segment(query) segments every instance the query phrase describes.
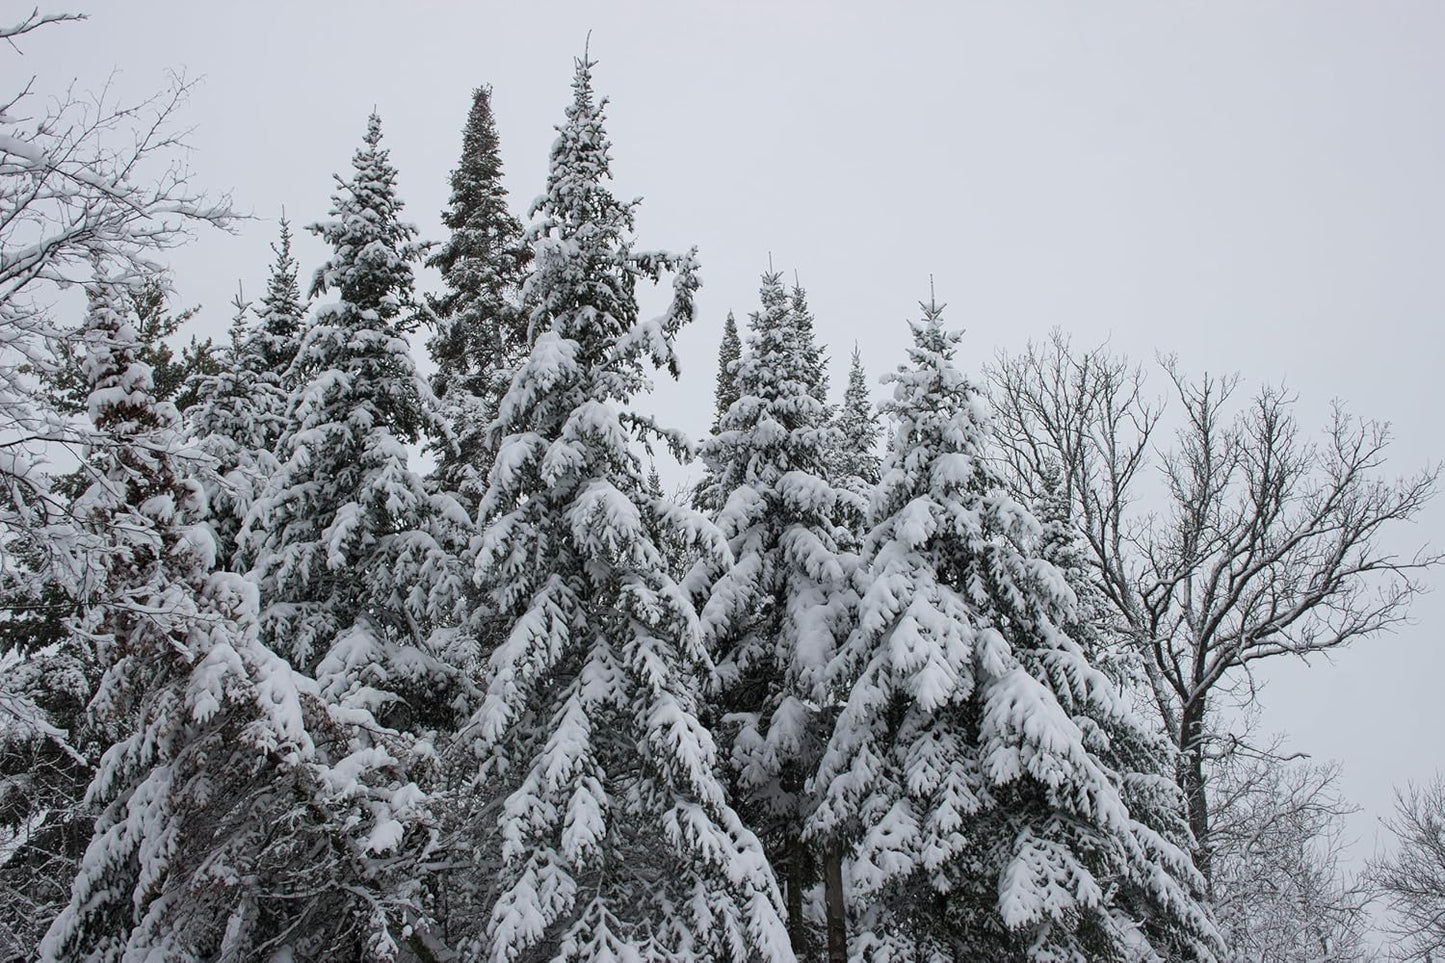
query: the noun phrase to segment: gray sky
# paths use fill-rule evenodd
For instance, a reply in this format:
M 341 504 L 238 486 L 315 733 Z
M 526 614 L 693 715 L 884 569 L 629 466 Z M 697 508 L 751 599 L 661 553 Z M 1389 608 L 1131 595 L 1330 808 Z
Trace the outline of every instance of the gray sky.
M 1445 6 L 1435 2 L 1109 3 L 734 3 L 147 2 L 83 1 L 93 19 L 34 36 L 3 69 L 38 73 L 47 91 L 72 78 L 93 89 L 116 67 L 121 91 L 151 92 L 171 67 L 206 77 L 188 110 L 197 176 L 261 217 L 234 237 L 205 235 L 173 257 L 181 298 L 202 304 L 205 330 L 221 331 L 238 278 L 259 295 L 281 205 L 299 226 L 326 215 L 333 171 L 346 171 L 372 105 L 379 109 L 410 217 L 435 238 L 473 86 L 490 83 L 517 212 L 542 189 L 548 147 L 569 95 L 571 64 L 590 28 L 598 88 L 609 96 L 618 193 L 646 196 L 639 223 L 642 246 L 700 249 L 704 283 L 700 321 L 683 337 L 684 382 L 660 389 L 657 404 L 696 437 L 709 423 L 714 359 L 722 314 L 751 310 L 769 250 L 779 267 L 800 271 L 841 384 L 849 346 L 857 339 L 874 376 L 901 360 L 907 327 L 931 275 L 977 361 L 1061 326 L 1086 345 L 1105 340 L 1142 360 L 1170 350 L 1189 371 L 1241 372 L 1249 382 L 1280 381 L 1298 393 L 1305 427 L 1316 428 L 1332 398 L 1395 426 L 1394 469 L 1407 473 L 1445 454 L 1439 397 L 1445 311 Z M 1344 792 L 1367 810 L 1353 825 L 1359 855 L 1371 849 L 1394 784 L 1427 778 L 1441 763 L 1444 595 L 1418 605 L 1418 625 L 1304 670 L 1290 662 L 1268 673 L 1266 725 L 1289 733 L 1295 749 L 1344 762 Z M 1434 504 L 1410 539 L 1445 543 L 1445 505 Z M 298 251 L 308 273 L 324 254 L 308 235 Z

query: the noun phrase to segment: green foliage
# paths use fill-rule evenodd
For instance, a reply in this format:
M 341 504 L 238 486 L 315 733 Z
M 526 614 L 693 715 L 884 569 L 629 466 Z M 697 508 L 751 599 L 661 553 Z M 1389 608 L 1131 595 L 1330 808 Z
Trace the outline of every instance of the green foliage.
M 193 335 L 178 354 L 169 342 L 201 310 L 198 305 L 174 311 L 171 306 L 172 293 L 168 279 L 152 276 L 127 293 L 125 300 L 129 318 L 136 329 L 141 347 L 138 360 L 151 366 L 156 401 L 173 403 L 182 411 L 197 400 L 196 378 L 216 373 L 223 367 L 218 351 L 211 338 L 200 339 Z M 77 338 L 78 328 L 68 336 L 56 340 L 52 346 L 55 360 L 45 373 L 47 399 L 64 414 L 85 415 L 89 389 L 81 366 L 82 350 Z
M 441 218 L 452 234 L 426 261 L 442 272 L 445 290 L 426 299 L 437 324 L 427 346 L 436 367 L 430 386 L 444 406 L 455 435 L 454 443 L 437 442 L 432 446 L 438 461 L 435 476 L 443 490 L 458 493 L 469 511 L 474 511 L 484 486 L 493 451 L 486 434 L 513 371 L 528 349 L 528 321 L 520 300 L 521 279 L 533 256 L 517 219 L 509 212 L 502 176 L 499 143 L 490 103 L 490 87 L 474 90 L 472 107 L 464 130 L 462 156 L 451 176 L 452 198 Z

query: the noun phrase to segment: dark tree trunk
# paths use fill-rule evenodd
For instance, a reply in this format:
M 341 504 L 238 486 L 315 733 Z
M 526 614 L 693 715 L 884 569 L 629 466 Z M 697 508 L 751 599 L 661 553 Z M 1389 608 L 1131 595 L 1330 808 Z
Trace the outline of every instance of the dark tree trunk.
M 788 842 L 788 876 L 786 890 L 788 927 L 791 945 L 798 960 L 804 960 L 808 951 L 806 924 L 803 914 L 803 891 L 806 881 L 806 873 L 805 844 L 799 839 L 794 838 Z
M 842 873 L 842 847 L 839 843 L 829 841 L 824 852 L 825 913 L 827 933 L 828 963 L 847 963 L 847 926 Z
M 1184 794 L 1189 825 L 1195 840 L 1195 862 L 1205 881 L 1207 895 L 1212 895 L 1212 862 L 1209 835 L 1209 814 L 1204 769 L 1205 704 L 1203 698 L 1185 704 L 1180 716 L 1180 735 L 1179 784 Z

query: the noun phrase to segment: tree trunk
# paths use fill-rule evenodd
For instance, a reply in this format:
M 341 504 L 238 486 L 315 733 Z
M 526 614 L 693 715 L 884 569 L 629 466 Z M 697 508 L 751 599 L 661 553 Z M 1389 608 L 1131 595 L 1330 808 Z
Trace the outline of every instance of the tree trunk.
M 1205 881 L 1207 895 L 1212 896 L 1212 862 L 1209 835 L 1209 815 L 1204 770 L 1205 706 L 1204 699 L 1197 699 L 1185 704 L 1180 716 L 1180 735 L 1179 784 L 1184 794 L 1189 825 L 1195 840 L 1195 863 Z
M 831 840 L 824 850 L 825 913 L 827 929 L 828 963 L 847 963 L 847 926 L 842 873 L 842 845 Z
M 803 891 L 805 883 L 805 845 L 800 839 L 794 838 L 789 843 L 787 893 L 786 892 L 789 936 L 793 951 L 798 960 L 805 960 L 807 952 L 807 940 L 806 923 L 803 916 Z

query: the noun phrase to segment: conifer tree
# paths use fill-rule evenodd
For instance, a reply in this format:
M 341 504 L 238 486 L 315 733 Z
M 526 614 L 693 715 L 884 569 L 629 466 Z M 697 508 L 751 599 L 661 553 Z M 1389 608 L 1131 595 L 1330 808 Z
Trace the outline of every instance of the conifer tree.
M 286 414 L 291 394 L 303 371 L 293 369 L 303 332 L 303 319 L 307 305 L 301 294 L 298 278 L 298 265 L 293 256 L 290 223 L 283 213 L 280 221 L 278 241 L 271 248 L 275 256 L 269 273 L 266 290 L 257 313 L 257 324 L 251 333 L 252 349 L 258 357 L 255 390 L 261 433 L 258 449 L 274 453 L 286 424 Z
M 486 434 L 513 371 L 528 350 L 527 317 L 518 300 L 521 280 L 532 257 L 519 221 L 508 210 L 489 86 L 476 88 L 464 132 L 461 158 L 451 177 L 452 198 L 441 218 L 452 234 L 426 261 L 442 272 L 446 290 L 428 299 L 437 327 L 427 346 L 437 367 L 431 383 L 455 432 L 455 444 L 436 444 L 436 479 L 443 490 L 457 493 L 466 507 L 473 512 L 485 486 L 492 453 Z
M 867 497 L 879 480 L 880 459 L 876 449 L 880 430 L 868 386 L 859 350 L 855 343 L 852 355 L 848 384 L 837 419 L 841 442 L 838 473 L 844 485 Z
M 215 372 L 219 365 L 211 338 L 199 339 L 193 335 L 178 357 L 169 342 L 200 310 L 198 305 L 174 311 L 171 307 L 172 291 L 171 280 L 167 274 L 153 274 L 122 291 L 123 306 L 142 343 L 140 360 L 150 366 L 155 393 L 159 400 L 174 403 L 183 410 L 195 401 L 193 392 L 187 388 L 196 379 Z M 83 350 L 77 337 L 59 337 L 52 344 L 53 361 L 44 370 L 45 396 L 62 412 L 72 415 L 85 415 L 89 386 L 84 370 Z
M 1125 725 L 1129 708 L 1063 629 L 1075 616 L 1072 596 L 1059 571 L 1030 552 L 1041 532 L 1029 511 L 1005 494 L 989 467 L 986 418 L 979 393 L 953 363 L 959 334 L 943 328 L 940 306 L 929 302 L 915 331 L 910 363 L 889 377 L 896 390 L 884 409 L 895 419 L 887 463 L 874 503 L 874 525 L 866 539 L 856 626 L 830 669 L 833 679 L 852 683 L 816 779 L 822 800 L 809 825 L 810 834 L 851 845 L 849 900 L 857 929 L 850 951 L 852 960 L 1212 959 L 1217 944 L 1207 917 L 1189 891 L 1197 878 L 1185 852 L 1137 824 L 1122 799 L 1118 775 L 1097 752 L 1105 725 Z M 1120 879 L 1143 885 L 1140 895 L 1163 919 L 1144 922 L 1128 914 L 1135 906 L 1114 887 Z
M 719 349 L 715 394 L 715 414 L 711 430 L 716 434 L 723 419 L 732 405 L 738 399 L 737 378 L 737 365 L 741 357 L 742 349 L 734 314 L 729 310 L 725 320 L 723 334 Z
M 316 307 L 293 366 L 304 378 L 289 398 L 287 422 L 277 447 L 279 468 L 248 514 L 241 538 L 262 593 L 262 636 L 299 671 L 316 681 L 329 711 L 356 723 L 327 759 L 352 759 L 348 797 L 366 805 L 349 837 L 358 841 L 344 872 L 353 899 L 345 914 L 367 912 L 369 943 L 385 948 L 404 928 L 418 929 L 422 881 L 415 864 L 434 844 L 427 792 L 434 775 L 434 732 L 454 723 L 466 642 L 453 631 L 464 584 L 458 535 L 468 521 L 452 499 L 430 492 L 408 464 L 407 449 L 427 430 L 445 433 L 435 399 L 414 367 L 404 335 L 416 327 L 423 312 L 413 296 L 413 265 L 422 253 L 412 226 L 401 221 L 395 169 L 381 143 L 380 119 L 372 114 L 349 180 L 339 178 L 330 219 L 311 227 L 332 246 L 332 256 L 314 275 L 312 295 L 332 292 L 336 299 Z
M 827 410 L 831 411 L 828 398 L 829 388 L 826 347 L 818 343 L 815 327 L 815 320 L 807 301 L 806 291 L 795 276 L 795 282 L 789 293 L 789 305 L 798 334 L 803 356 L 806 360 L 809 392 Z
M 716 558 L 726 553 L 704 520 L 649 491 L 637 446 L 659 439 L 681 449 L 680 439 L 631 407 L 632 398 L 649 384 L 648 365 L 677 373 L 673 338 L 690 317 L 697 280 L 692 256 L 633 251 L 634 203 L 621 203 L 609 192 L 610 146 L 604 127 L 604 101 L 594 96 L 590 59 L 577 62 L 571 104 L 553 147 L 546 191 L 534 208 L 536 262 L 524 288 L 534 342 L 499 409 L 501 445 L 482 506 L 476 574 L 505 636 L 486 662 L 486 696 L 467 732 L 481 762 L 477 783 L 485 792 L 475 812 L 480 874 L 496 882 L 482 908 L 485 926 L 470 955 L 486 960 L 789 960 L 777 889 L 759 844 L 729 807 L 717 773 L 714 740 L 698 719 L 700 683 L 712 672 L 692 605 L 669 574 L 652 531 L 669 530 Z M 656 321 L 640 318 L 635 288 L 672 272 L 672 306 Z
M 91 485 L 74 503 L 75 518 L 92 537 L 81 616 L 72 623 L 76 644 L 90 651 L 102 674 L 89 708 L 92 729 L 115 740 L 99 759 L 86 801 L 99 808 L 93 837 L 80 861 L 68 905 L 52 923 L 38 951 L 40 960 L 213 959 L 224 948 L 229 913 L 243 900 L 247 885 L 232 857 L 249 855 L 224 811 L 268 795 L 277 767 L 266 760 L 293 758 L 311 744 L 301 721 L 299 696 L 286 665 L 257 643 L 255 591 L 237 574 L 211 572 L 214 544 L 204 523 L 205 503 L 200 485 L 187 477 L 176 408 L 156 399 L 150 365 L 141 360 L 146 345 L 125 315 L 120 286 L 102 280 L 90 286 L 83 369 L 90 386 L 88 410 L 96 431 L 84 473 Z M 262 845 L 253 824 L 250 843 Z
M 249 505 L 264 481 L 270 466 L 259 462 L 265 439 L 256 401 L 264 389 L 260 382 L 252 330 L 248 320 L 249 306 L 238 293 L 233 303 L 236 309 L 229 334 L 229 343 L 219 354 L 219 370 L 196 380 L 197 402 L 185 414 L 200 448 L 212 459 L 195 473 L 204 490 L 208 506 L 208 520 L 217 544 L 217 567 L 234 571 L 238 570 L 237 537 Z
M 710 429 L 711 435 L 716 435 L 720 429 L 721 422 L 738 397 L 737 382 L 737 367 L 741 357 L 742 350 L 734 315 L 730 310 L 725 320 L 723 336 L 720 344 L 715 393 L 715 416 Z M 704 464 L 703 476 L 690 495 L 694 507 L 713 516 L 721 507 L 728 493 L 720 487 L 720 479 Z
M 703 613 L 704 628 L 719 669 L 716 709 L 739 810 L 763 839 L 773 865 L 786 886 L 790 933 L 795 952 L 806 953 L 813 942 L 803 917 L 804 890 L 817 880 L 817 860 L 801 836 L 812 802 L 804 788 L 826 739 L 824 670 L 846 628 L 853 557 L 841 549 L 849 535 L 840 521 L 849 496 L 830 485 L 830 466 L 839 438 L 821 401 L 807 315 L 791 306 L 778 274 L 769 272 L 762 276 L 761 310 L 752 316 L 748 347 L 737 368 L 738 397 L 705 447 L 705 459 L 725 497 L 717 521 L 729 543 L 736 564 L 721 571 L 702 562 L 691 577 L 696 590 L 714 579 Z
M 1058 626 L 1077 644 L 1084 659 L 1109 681 L 1109 691 L 1072 685 L 1057 656 L 1047 648 L 1019 645 L 1020 662 L 1060 696 L 1060 703 L 1084 734 L 1086 746 L 1108 770 L 1127 809 L 1140 850 L 1105 882 L 1112 894 L 1111 909 L 1122 925 L 1137 925 L 1143 939 L 1166 959 L 1187 958 L 1197 947 L 1211 943 L 1211 929 L 1194 904 L 1203 891 L 1203 880 L 1184 857 L 1192 844 L 1181 791 L 1174 778 L 1178 754 L 1165 734 L 1128 709 L 1144 705 L 1149 691 L 1137 650 L 1126 642 L 1094 572 L 1088 567 L 1060 470 L 1049 464 L 1041 477 L 1042 494 L 1034 510 L 1042 529 L 1037 555 L 1058 569 L 1076 602 Z
M 199 475 L 208 497 L 210 523 L 218 545 L 217 566 L 239 572 L 250 566 L 237 544 L 240 529 L 252 502 L 278 468 L 275 452 L 286 424 L 287 407 L 296 376 L 291 370 L 299 342 L 304 305 L 299 294 L 296 264 L 292 256 L 289 223 L 283 215 L 265 297 L 253 320 L 251 307 L 237 294 L 229 345 L 221 355 L 218 370 L 199 379 L 194 390 L 197 400 L 186 416 L 202 450 L 214 459 Z
M 380 118 L 371 115 L 364 144 L 353 157 L 354 174 L 333 197 L 332 218 L 310 228 L 332 244 L 333 257 L 315 272 L 312 295 L 333 291 L 338 299 L 317 308 L 294 361 L 307 378 L 290 395 L 286 425 L 277 446 L 279 469 L 247 517 L 247 534 L 263 591 L 263 630 L 295 666 L 344 695 L 382 706 L 371 685 L 389 679 L 383 689 L 409 688 L 414 699 L 410 706 L 390 705 L 387 713 L 423 715 L 437 711 L 434 673 L 448 674 L 442 666 L 421 656 L 429 649 L 430 627 L 450 620 L 460 582 L 445 541 L 462 521 L 455 501 L 428 493 L 407 462 L 406 445 L 418 442 L 426 430 L 445 436 L 446 428 L 433 395 L 415 370 L 404 335 L 416 328 L 425 310 L 414 299 L 413 264 L 422 253 L 412 226 L 398 219 L 402 204 L 395 191 L 396 173 L 381 142 Z

